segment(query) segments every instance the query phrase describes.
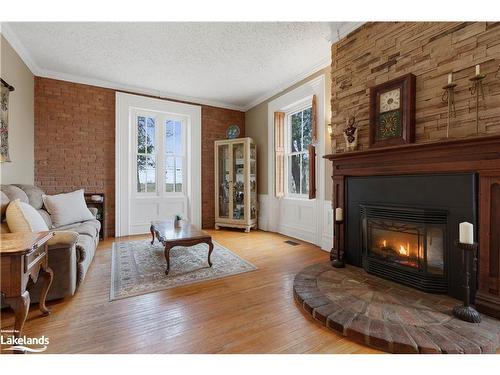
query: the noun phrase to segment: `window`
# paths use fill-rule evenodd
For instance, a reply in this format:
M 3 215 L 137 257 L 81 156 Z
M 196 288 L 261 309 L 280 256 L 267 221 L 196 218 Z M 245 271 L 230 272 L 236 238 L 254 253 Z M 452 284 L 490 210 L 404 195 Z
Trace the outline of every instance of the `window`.
M 287 184 L 287 192 L 289 196 L 309 196 L 309 158 L 308 147 L 312 140 L 312 107 L 309 106 L 298 111 L 292 112 L 287 115 L 287 131 L 286 150 Z
M 150 117 L 138 116 L 137 119 L 137 151 L 136 155 L 137 165 L 137 192 L 156 192 L 156 167 L 155 144 L 155 119 Z
M 184 162 L 184 142 L 182 122 L 178 120 L 166 120 L 165 125 L 165 192 L 183 192 Z
M 136 163 L 137 167 L 136 178 L 136 191 L 142 195 L 154 193 L 159 196 L 171 193 L 185 193 L 185 170 L 186 166 L 185 157 L 185 122 L 183 118 L 165 113 L 154 113 L 148 114 L 142 111 L 136 115 L 137 136 L 136 153 Z

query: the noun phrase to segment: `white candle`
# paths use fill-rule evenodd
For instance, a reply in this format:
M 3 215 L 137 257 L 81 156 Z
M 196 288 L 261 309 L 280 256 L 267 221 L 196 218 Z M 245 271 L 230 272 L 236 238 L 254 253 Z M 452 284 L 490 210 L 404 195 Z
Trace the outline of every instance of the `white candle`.
M 480 75 L 480 64 L 477 64 L 475 68 L 476 72 L 475 74 L 477 75 L 475 76 Z
M 448 84 L 451 84 L 453 79 L 453 74 L 451 73 L 449 74 L 448 75 Z
M 339 207 L 337 209 L 336 207 L 335 214 L 335 220 L 338 221 L 342 221 L 343 219 L 343 209 Z
M 463 222 L 459 224 L 459 242 L 467 244 L 473 244 L 474 236 L 474 228 L 473 224 L 467 222 Z

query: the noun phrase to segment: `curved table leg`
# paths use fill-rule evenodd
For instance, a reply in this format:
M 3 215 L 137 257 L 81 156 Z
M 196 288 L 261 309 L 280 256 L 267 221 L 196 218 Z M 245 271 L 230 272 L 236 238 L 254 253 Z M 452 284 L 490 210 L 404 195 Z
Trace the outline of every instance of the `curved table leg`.
M 170 267 L 170 251 L 172 247 L 167 245 L 165 247 L 164 253 L 166 260 L 167 264 L 167 268 L 165 272 L 166 275 L 168 275 Z
M 43 279 L 44 284 L 40 295 L 39 308 L 41 312 L 42 312 L 44 316 L 48 315 L 52 312 L 48 309 L 45 303 L 47 294 L 52 282 L 53 278 L 53 272 L 50 267 L 45 267 L 47 268 L 42 268 L 40 271 L 40 275 Z
M 154 243 L 155 235 L 154 228 L 151 224 L 150 229 L 150 231 L 152 235 L 151 245 L 155 244 Z
M 24 291 L 20 296 L 5 298 L 5 302 L 10 305 L 15 314 L 14 337 L 18 338 L 21 337 L 23 328 L 28 314 L 30 303 L 30 296 L 28 291 Z
M 211 254 L 214 248 L 214 246 L 211 240 L 208 242 L 207 242 L 209 246 L 208 259 L 208 263 L 211 268 L 212 266 L 211 258 Z

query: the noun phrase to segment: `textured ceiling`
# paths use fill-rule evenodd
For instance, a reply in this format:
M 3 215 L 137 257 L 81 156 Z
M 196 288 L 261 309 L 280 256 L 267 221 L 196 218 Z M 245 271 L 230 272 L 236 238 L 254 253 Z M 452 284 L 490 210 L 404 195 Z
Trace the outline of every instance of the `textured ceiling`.
M 64 23 L 46 22 L 42 23 L 10 23 L 2 25 L 4 35 L 37 75 L 151 93 L 159 95 L 240 109 L 247 109 L 312 72 L 327 65 L 330 58 L 330 44 L 359 25 L 354 23 L 261 23 L 242 22 L 238 23 Z

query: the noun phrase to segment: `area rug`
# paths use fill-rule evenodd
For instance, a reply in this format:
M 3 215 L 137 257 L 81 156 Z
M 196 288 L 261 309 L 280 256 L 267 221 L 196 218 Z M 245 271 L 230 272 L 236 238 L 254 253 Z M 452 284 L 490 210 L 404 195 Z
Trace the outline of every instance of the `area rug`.
M 164 253 L 164 247 L 158 242 L 152 245 L 146 240 L 114 243 L 112 253 L 112 267 L 110 301 L 149 293 L 204 281 L 212 280 L 256 270 L 255 266 L 214 241 L 214 249 L 211 255 L 212 267 L 209 267 L 207 260 L 208 250 L 208 245 L 201 244 L 190 247 L 174 247 L 170 252 L 170 269 L 169 274 L 165 276 L 166 264 Z

